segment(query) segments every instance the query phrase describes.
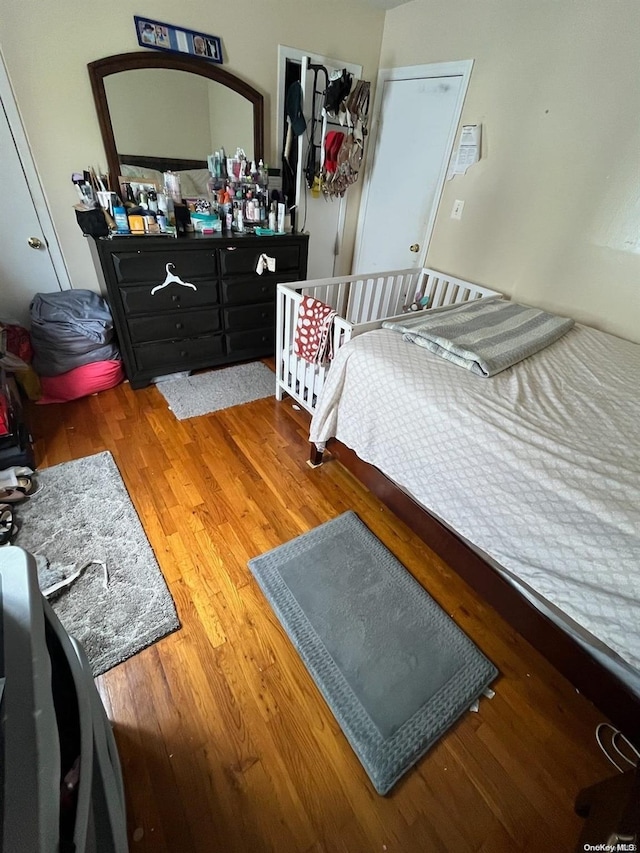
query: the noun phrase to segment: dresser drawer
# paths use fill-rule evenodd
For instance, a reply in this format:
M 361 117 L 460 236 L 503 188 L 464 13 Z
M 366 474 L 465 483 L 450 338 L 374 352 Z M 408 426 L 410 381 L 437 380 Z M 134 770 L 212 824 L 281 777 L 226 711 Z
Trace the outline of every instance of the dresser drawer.
M 165 370 L 177 371 L 191 369 L 195 367 L 211 363 L 211 359 L 222 354 L 224 344 L 222 335 L 215 335 L 172 342 L 147 343 L 136 346 L 134 351 L 137 368 L 142 371 L 157 370 L 159 375 Z
M 222 299 L 226 304 L 235 305 L 263 302 L 267 302 L 275 299 L 277 284 L 281 282 L 297 281 L 297 275 L 281 275 L 280 276 L 258 277 L 259 276 L 248 277 L 228 278 L 222 280 Z
M 205 310 L 194 310 L 160 314 L 156 316 L 131 318 L 128 322 L 130 338 L 133 344 L 163 340 L 190 338 L 211 334 L 221 330 L 221 313 L 219 308 L 209 308 Z
M 241 331 L 247 329 L 258 329 L 270 326 L 273 328 L 275 323 L 275 303 L 271 302 L 262 304 L 224 309 L 225 323 L 225 328 L 227 332 L 232 332 Z
M 191 278 L 213 278 L 218 274 L 216 252 L 211 250 L 178 251 L 169 249 L 155 250 L 151 246 L 149 251 L 123 252 L 116 252 L 111 255 L 116 281 L 121 284 L 150 281 L 154 284 L 162 284 L 168 276 L 175 275 L 185 282 L 189 282 Z
M 172 311 L 185 308 L 194 308 L 215 305 L 219 300 L 218 283 L 210 281 L 201 282 L 197 284 L 196 290 L 175 284 L 170 285 L 152 295 L 150 285 L 133 285 L 118 288 L 125 314 L 147 314 L 165 311 Z
M 271 355 L 275 349 L 275 332 L 272 326 L 267 328 L 233 333 L 226 335 L 227 347 L 227 353 L 234 356 L 238 359 Z
M 266 279 L 255 277 L 251 278 L 222 279 L 222 299 L 227 304 L 237 305 L 273 301 L 275 297 L 277 282 L 275 278 Z
M 297 244 L 279 244 L 273 243 L 250 246 L 227 247 L 223 246 L 220 251 L 220 257 L 221 271 L 223 275 L 255 273 L 260 254 L 275 258 L 276 268 L 273 274 L 264 269 L 263 276 L 271 277 L 283 272 L 299 270 L 301 261 L 301 246 Z

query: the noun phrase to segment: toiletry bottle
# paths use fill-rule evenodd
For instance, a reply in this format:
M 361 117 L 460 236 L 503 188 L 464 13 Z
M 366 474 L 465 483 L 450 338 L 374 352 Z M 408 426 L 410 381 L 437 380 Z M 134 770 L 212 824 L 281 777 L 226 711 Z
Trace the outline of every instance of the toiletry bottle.
M 260 185 L 266 189 L 268 186 L 268 167 L 260 158 L 259 165 L 259 181 Z
M 129 225 L 126 210 L 124 207 L 114 207 L 113 210 L 114 219 L 116 224 L 118 233 L 130 233 Z
M 169 171 L 164 173 L 165 192 L 169 194 L 172 197 L 174 204 L 181 204 L 182 202 L 180 175 L 173 172 Z
M 147 233 L 158 233 L 159 229 L 155 213 L 153 213 L 149 210 L 146 210 L 143 216 L 144 220 L 144 228 Z
M 132 233 L 137 234 L 141 234 L 145 233 L 144 220 L 143 216 L 139 215 L 128 215 L 128 221 L 129 227 Z
M 165 212 L 167 219 L 167 224 L 171 226 L 176 226 L 175 213 L 175 209 L 173 201 L 170 195 L 164 193 L 158 194 L 158 207 Z

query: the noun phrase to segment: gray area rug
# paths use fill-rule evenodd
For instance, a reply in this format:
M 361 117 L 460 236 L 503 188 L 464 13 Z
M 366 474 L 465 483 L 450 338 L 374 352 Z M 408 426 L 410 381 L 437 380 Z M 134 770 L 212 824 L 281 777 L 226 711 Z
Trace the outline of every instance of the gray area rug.
M 155 557 L 113 458 L 108 451 L 52 467 L 37 472 L 38 493 L 15 509 L 20 528 L 14 543 L 37 556 L 40 588 L 44 589 L 72 574 L 75 569 L 92 560 L 106 563 L 108 583 L 105 589 L 105 572 L 99 564 L 89 565 L 71 586 L 54 595 L 49 601 L 65 629 L 83 645 L 96 677 L 180 627 L 175 606 Z
M 159 382 L 156 387 L 164 396 L 177 419 L 182 420 L 199 416 L 275 394 L 276 378 L 274 373 L 265 365 L 260 362 L 251 362 L 187 377 Z
M 250 561 L 248 565 L 331 709 L 379 794 L 384 794 L 480 696 L 499 672 L 353 512 L 346 513 L 279 547 Z

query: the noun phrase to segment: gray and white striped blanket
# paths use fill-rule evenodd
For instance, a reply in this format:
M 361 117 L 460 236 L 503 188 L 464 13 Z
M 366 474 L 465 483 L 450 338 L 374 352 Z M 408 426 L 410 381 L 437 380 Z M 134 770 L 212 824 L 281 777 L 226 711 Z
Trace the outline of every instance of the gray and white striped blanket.
M 574 324 L 574 319 L 561 317 L 535 308 L 504 300 L 499 297 L 488 297 L 459 305 L 418 313 L 398 322 L 384 321 L 383 327 L 403 333 L 403 340 L 412 342 L 482 377 L 491 377 L 544 348 L 565 334 Z

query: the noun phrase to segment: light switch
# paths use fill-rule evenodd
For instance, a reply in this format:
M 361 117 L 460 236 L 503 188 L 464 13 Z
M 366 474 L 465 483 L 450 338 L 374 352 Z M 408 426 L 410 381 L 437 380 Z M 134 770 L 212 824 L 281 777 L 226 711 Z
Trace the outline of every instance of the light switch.
M 451 214 L 451 218 L 459 220 L 462 218 L 462 214 L 465 202 L 462 200 L 455 200 L 454 203 Z

